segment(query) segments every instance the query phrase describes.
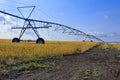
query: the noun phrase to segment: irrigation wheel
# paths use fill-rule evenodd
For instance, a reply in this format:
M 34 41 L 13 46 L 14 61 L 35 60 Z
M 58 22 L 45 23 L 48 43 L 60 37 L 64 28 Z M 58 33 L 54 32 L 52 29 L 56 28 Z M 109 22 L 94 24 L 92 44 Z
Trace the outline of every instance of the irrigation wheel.
M 15 43 L 19 43 L 21 41 L 17 38 L 13 38 L 12 42 Z
M 45 44 L 45 40 L 42 38 L 38 38 L 36 41 L 37 44 Z

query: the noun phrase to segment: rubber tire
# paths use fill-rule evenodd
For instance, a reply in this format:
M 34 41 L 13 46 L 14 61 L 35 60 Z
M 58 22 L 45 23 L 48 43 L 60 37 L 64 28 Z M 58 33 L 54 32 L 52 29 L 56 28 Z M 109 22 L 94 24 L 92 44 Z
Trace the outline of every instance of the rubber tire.
M 90 40 L 90 42 L 93 42 L 93 40 Z
M 43 38 L 39 38 L 36 40 L 36 44 L 45 44 L 45 40 Z
M 86 42 L 84 39 L 83 42 Z
M 14 43 L 19 43 L 21 41 L 17 38 L 13 38 L 12 41 Z

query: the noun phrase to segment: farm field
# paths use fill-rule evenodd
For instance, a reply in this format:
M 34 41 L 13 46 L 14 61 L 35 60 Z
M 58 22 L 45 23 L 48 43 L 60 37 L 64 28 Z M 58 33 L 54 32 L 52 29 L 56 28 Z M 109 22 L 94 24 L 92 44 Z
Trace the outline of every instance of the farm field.
M 109 44 L 93 42 L 59 42 L 47 41 L 46 44 L 42 45 L 35 44 L 34 42 L 29 42 L 13 43 L 12 44 L 10 40 L 0 40 L 0 79 L 3 80 L 119 80 L 120 78 L 120 51 L 117 49 L 119 49 L 116 45 L 120 46 L 117 44 Z
M 84 52 L 93 47 L 99 44 L 100 43 L 94 42 L 63 42 L 51 41 L 47 41 L 46 44 L 43 45 L 35 44 L 35 42 L 25 42 L 17 43 L 13 43 L 9 40 L 0 40 L 0 58 L 3 59 L 1 58 L 18 57 L 29 57 L 34 56 L 41 57 L 52 56 L 61 55 L 72 54 L 76 52 L 76 50 L 79 50 L 80 52 Z
M 46 41 L 46 44 L 43 45 L 37 44 L 34 42 L 24 42 L 16 43 L 12 43 L 11 40 L 0 40 L 0 64 L 1 70 L 0 74 L 3 75 L 5 75 L 9 73 L 10 72 L 15 71 L 19 71 L 25 69 L 23 68 L 28 69 L 31 67 L 43 67 L 54 65 L 54 64 L 52 61 L 51 63 L 43 59 L 42 63 L 43 62 L 45 62 L 45 63 L 41 65 L 38 63 L 42 61 L 38 59 L 40 59 L 44 57 L 44 58 L 48 57 L 59 56 L 68 55 L 76 53 L 82 53 L 97 45 L 99 45 L 99 43 L 95 42 L 66 42 L 50 41 Z M 11 69 L 12 71 L 7 70 L 5 69 L 9 67 L 13 69 Z M 16 66 L 18 64 L 22 67 L 17 67 Z M 24 66 L 23 63 L 26 63 Z M 16 67 L 12 67 L 13 66 L 14 66 Z M 22 66 L 21 65 L 22 63 Z M 45 64 L 47 65 L 44 65 Z
M 120 50 L 120 44 L 113 43 L 115 44 L 111 44 L 112 47 L 116 49 Z

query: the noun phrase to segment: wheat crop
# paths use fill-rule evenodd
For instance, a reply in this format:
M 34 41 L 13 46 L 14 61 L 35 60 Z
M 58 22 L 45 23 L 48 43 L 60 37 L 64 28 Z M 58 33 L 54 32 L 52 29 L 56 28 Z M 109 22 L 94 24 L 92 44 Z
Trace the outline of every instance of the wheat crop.
M 24 42 L 16 43 L 12 43 L 11 40 L 0 40 L 0 75 L 3 74 L 5 75 L 6 74 L 10 73 L 12 70 L 12 72 L 16 71 L 20 71 L 26 69 L 37 67 L 42 67 L 46 68 L 51 67 L 51 63 L 52 65 L 53 67 L 54 63 L 55 65 L 54 60 L 51 62 L 49 62 L 51 61 L 47 59 L 47 61 L 41 58 L 43 58 L 47 57 L 47 58 L 51 57 L 56 56 L 60 56 L 72 54 L 78 53 L 82 53 L 99 44 L 100 43 L 94 42 L 80 42 L 70 41 L 72 42 L 64 41 L 46 41 L 46 44 L 37 44 L 34 42 Z M 39 62 L 43 61 L 42 62 L 42 63 Z M 9 70 L 8 68 L 9 66 Z
M 93 42 L 59 42 L 47 41 L 46 44 L 42 45 L 36 44 L 32 42 L 25 42 L 17 43 L 13 43 L 9 40 L 0 40 L 0 60 L 1 58 L 16 57 L 24 57 L 29 56 L 27 57 L 34 56 L 40 56 L 38 57 L 51 56 L 60 55 L 67 54 L 71 54 L 76 53 L 74 52 L 78 49 L 82 52 L 83 52 L 94 46 L 98 44 L 99 43 Z

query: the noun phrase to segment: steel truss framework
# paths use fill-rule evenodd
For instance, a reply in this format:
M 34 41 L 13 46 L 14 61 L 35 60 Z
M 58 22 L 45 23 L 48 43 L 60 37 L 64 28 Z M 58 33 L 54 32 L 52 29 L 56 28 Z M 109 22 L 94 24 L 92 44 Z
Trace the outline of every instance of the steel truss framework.
M 54 31 L 62 31 L 62 33 L 65 33 L 71 35 L 79 36 L 83 36 L 84 38 L 84 42 L 87 38 L 90 39 L 92 42 L 94 40 L 100 42 L 104 42 L 104 41 L 92 35 L 87 34 L 81 31 L 68 26 L 52 22 L 44 21 L 40 20 L 30 19 L 30 15 L 31 17 L 33 10 L 34 12 L 35 6 L 23 6 L 25 7 L 19 7 L 17 8 L 18 10 L 22 16 L 22 17 L 15 15 L 2 11 L 0 11 L 0 13 L 2 13 L 10 16 L 24 20 L 24 22 L 23 27 L 12 27 L 12 29 L 21 29 L 21 31 L 19 37 L 20 38 L 15 38 L 11 41 L 16 42 L 20 42 L 20 40 L 24 33 L 27 29 L 32 29 L 34 31 L 38 38 L 36 42 L 36 43 L 40 43 L 41 44 L 45 43 L 44 39 L 40 37 L 37 29 L 42 28 L 47 28 L 54 27 Z M 30 8 L 31 7 L 32 9 L 32 10 L 28 16 L 26 19 L 20 10 L 20 8 Z

